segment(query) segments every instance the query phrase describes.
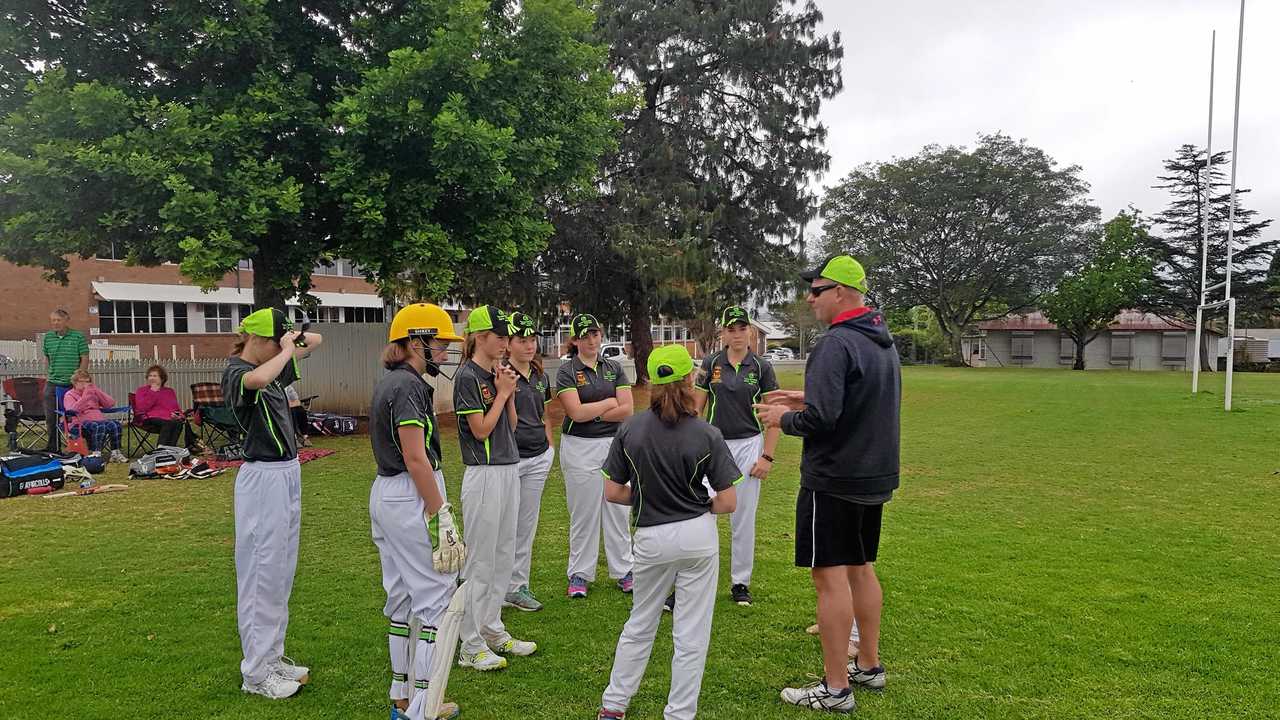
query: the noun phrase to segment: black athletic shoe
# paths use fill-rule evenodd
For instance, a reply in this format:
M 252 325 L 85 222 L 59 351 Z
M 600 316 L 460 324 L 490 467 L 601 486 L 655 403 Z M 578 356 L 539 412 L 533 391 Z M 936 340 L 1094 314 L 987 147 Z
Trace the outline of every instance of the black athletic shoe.
M 663 607 L 664 611 L 669 612 L 673 612 L 675 605 L 675 593 L 673 592 L 665 599 Z
M 752 598 L 748 586 L 741 584 L 734 584 L 731 588 L 731 596 L 733 601 L 740 606 L 752 606 Z

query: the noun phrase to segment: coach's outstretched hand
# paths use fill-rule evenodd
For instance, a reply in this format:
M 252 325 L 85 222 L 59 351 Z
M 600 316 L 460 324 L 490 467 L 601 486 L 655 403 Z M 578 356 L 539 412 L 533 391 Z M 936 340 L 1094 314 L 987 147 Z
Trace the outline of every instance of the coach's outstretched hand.
M 461 536 L 455 525 L 450 504 L 445 503 L 436 514 L 428 517 L 428 524 L 433 551 L 432 555 L 433 565 L 438 572 L 449 574 L 459 572 L 464 564 L 466 556 L 466 549 Z
M 791 390 L 776 390 L 764 394 L 763 398 L 764 404 L 773 405 L 781 405 L 792 411 L 802 411 L 805 407 L 805 397 L 803 391 Z

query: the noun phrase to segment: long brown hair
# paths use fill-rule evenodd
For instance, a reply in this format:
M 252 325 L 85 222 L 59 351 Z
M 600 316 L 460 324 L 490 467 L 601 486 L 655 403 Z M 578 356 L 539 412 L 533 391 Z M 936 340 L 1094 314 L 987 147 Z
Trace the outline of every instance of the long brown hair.
M 408 361 L 412 354 L 409 347 L 410 340 L 407 338 L 387 343 L 382 352 L 381 361 L 385 369 L 392 369 Z
M 474 354 L 477 342 L 478 333 L 474 332 L 467 333 L 464 341 L 464 345 L 462 353 L 462 360 L 471 360 Z
M 684 418 L 697 416 L 692 378 L 692 374 L 679 381 L 667 384 L 652 386 L 650 394 L 650 410 L 662 420 L 666 425 L 674 425 Z
M 238 356 L 243 352 L 248 341 L 248 334 L 241 332 L 237 334 L 237 338 L 233 345 L 232 355 Z

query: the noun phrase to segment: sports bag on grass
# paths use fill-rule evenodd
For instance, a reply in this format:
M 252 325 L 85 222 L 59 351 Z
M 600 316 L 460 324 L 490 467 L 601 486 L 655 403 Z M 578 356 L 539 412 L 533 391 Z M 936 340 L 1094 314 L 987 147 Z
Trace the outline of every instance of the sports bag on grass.
M 44 488 L 59 489 L 64 485 L 64 473 L 62 463 L 56 458 L 36 455 L 8 457 L 0 459 L 0 498 L 26 494 L 34 489 Z
M 175 476 L 183 473 L 185 469 L 183 462 L 190 457 L 190 452 L 183 448 L 162 445 L 156 450 L 148 453 L 130 464 L 130 476 L 143 478 Z
M 354 417 L 340 415 L 329 413 L 318 413 L 308 413 L 308 425 L 319 433 L 329 435 L 344 435 L 353 434 L 356 430 L 357 423 Z

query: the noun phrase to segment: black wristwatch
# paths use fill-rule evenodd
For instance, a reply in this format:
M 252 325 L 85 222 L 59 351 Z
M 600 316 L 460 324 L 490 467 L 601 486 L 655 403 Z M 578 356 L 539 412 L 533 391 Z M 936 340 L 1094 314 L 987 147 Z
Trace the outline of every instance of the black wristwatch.
M 774 458 L 767 454 L 763 454 L 762 452 L 761 458 L 771 463 L 775 462 L 774 461 Z

